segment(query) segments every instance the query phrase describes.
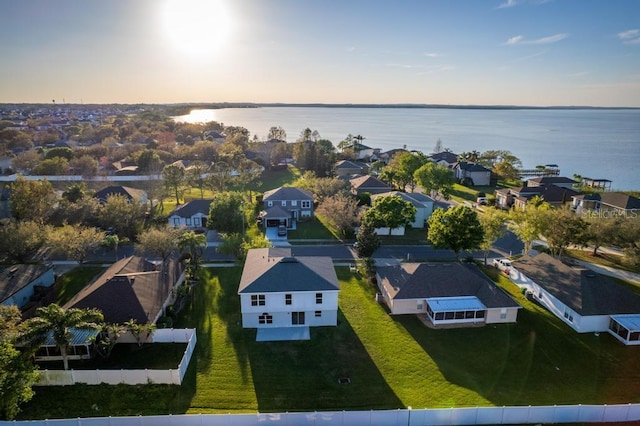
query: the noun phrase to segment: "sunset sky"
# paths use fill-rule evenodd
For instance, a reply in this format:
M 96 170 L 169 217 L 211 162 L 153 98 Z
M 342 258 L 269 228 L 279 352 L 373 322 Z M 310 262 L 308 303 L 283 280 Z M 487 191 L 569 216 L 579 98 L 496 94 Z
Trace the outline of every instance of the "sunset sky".
M 352 0 L 2 0 L 0 10 L 0 102 L 137 103 L 218 102 L 355 103 L 416 103 L 493 105 L 553 105 L 640 106 L 640 0 L 418 0 L 414 1 Z

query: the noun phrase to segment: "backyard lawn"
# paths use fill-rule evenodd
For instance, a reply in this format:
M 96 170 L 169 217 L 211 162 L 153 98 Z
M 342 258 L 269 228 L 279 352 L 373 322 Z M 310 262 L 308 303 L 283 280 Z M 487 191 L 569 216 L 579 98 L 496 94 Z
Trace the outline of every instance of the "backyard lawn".
M 99 274 L 105 269 L 103 267 L 87 266 L 73 268 L 73 270 L 59 277 L 55 284 L 56 298 L 55 303 L 62 306 L 66 303 Z
M 492 405 L 590 404 L 640 402 L 640 347 L 625 347 L 609 335 L 577 334 L 541 307 L 525 299 L 517 287 L 490 267 L 487 271 L 523 305 L 516 324 L 467 329 L 434 330 L 427 328 L 414 316 L 391 317 L 374 299 L 375 288 L 349 272 L 348 268 L 337 268 L 340 285 L 338 326 L 311 330 L 311 341 L 256 343 L 254 330 L 242 330 L 237 286 L 241 273 L 241 267 L 203 269 L 204 280 L 196 287 L 192 304 L 178 322 L 177 327 L 196 327 L 199 333 L 196 353 L 182 386 L 72 386 L 61 388 L 36 388 L 36 395 L 20 418 L 37 418 L 175 413 L 255 412 L 399 408 L 409 406 L 413 408 Z M 340 378 L 349 378 L 350 383 L 338 384 Z

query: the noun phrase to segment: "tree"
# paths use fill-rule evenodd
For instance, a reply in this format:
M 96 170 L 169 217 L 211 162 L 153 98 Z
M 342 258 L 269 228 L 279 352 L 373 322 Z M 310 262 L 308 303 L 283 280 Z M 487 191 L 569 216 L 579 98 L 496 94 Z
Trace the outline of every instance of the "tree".
M 586 237 L 586 242 L 593 246 L 593 250 L 592 255 L 597 257 L 599 248 L 607 244 L 612 244 L 616 241 L 618 232 L 623 226 L 624 219 L 615 217 L 613 218 L 606 218 L 595 216 L 586 216 L 585 219 L 587 226 L 585 237 Z
M 475 211 L 465 206 L 458 206 L 454 208 L 446 210 L 437 208 L 428 220 L 428 229 L 427 238 L 437 247 L 448 248 L 454 251 L 457 260 L 459 260 L 459 252 L 462 250 L 471 250 L 480 248 L 484 238 L 484 231 L 482 226 Z
M 388 166 L 384 167 L 394 171 L 393 180 L 396 187 L 402 191 L 405 191 L 407 186 L 409 186 L 411 192 L 415 189 L 416 183 L 414 175 L 419 168 L 429 161 L 422 153 L 416 154 L 409 152 L 400 152 L 393 156 Z
M 47 159 L 43 160 L 40 164 L 33 169 L 33 173 L 37 175 L 48 176 L 52 176 L 63 175 L 68 174 L 69 170 L 69 162 L 66 158 L 60 157 L 53 157 L 55 158 Z
M 510 213 L 511 220 L 509 227 L 514 233 L 524 244 L 524 253 L 528 254 L 535 240 L 539 238 L 546 228 L 548 223 L 550 205 L 537 197 L 533 197 L 527 204 L 524 211 L 514 210 Z
M 378 197 L 373 200 L 372 207 L 365 212 L 363 220 L 368 222 L 375 228 L 385 227 L 389 228 L 389 236 L 391 233 L 392 229 L 402 226 L 406 226 L 415 220 L 416 208 L 410 202 L 404 201 L 400 196 L 394 195 L 392 196 L 386 196 Z
M 357 245 L 356 249 L 360 257 L 368 258 L 372 256 L 375 251 L 379 248 L 381 243 L 379 238 L 375 231 L 374 226 L 370 222 L 365 220 L 361 225 L 359 231 L 356 236 Z
M 237 184 L 240 189 L 245 190 L 253 185 L 258 186 L 262 185 L 258 181 L 263 171 L 265 169 L 254 161 L 246 159 L 241 160 L 236 169 L 237 173 L 235 180 Z M 252 198 L 251 188 L 249 190 L 249 197 Z
M 502 179 L 506 181 L 514 181 L 520 179 L 520 174 L 517 168 L 513 164 L 503 161 L 501 161 L 494 166 L 492 172 L 498 175 Z
M 108 358 L 116 344 L 118 339 L 125 331 L 125 327 L 118 324 L 103 324 L 98 335 L 94 340 L 94 347 L 97 353 L 103 358 Z
M 6 257 L 10 260 L 22 263 L 26 261 L 30 255 L 34 253 L 43 246 L 45 238 L 44 237 L 46 226 L 30 221 L 17 222 L 15 221 L 9 221 L 0 228 L 0 257 Z
M 505 235 L 506 231 L 505 223 L 508 217 L 506 213 L 501 210 L 493 208 L 488 208 L 478 217 L 482 226 L 484 235 L 480 248 L 484 251 L 484 263 L 487 264 L 487 257 L 495 241 Z
M 156 256 L 162 259 L 163 263 L 175 252 L 178 247 L 178 239 L 183 230 L 173 228 L 165 227 L 163 228 L 152 228 L 143 232 L 138 235 L 138 242 L 135 247 L 136 251 L 143 255 Z
M 70 160 L 74 157 L 74 153 L 72 149 L 68 147 L 55 147 L 48 150 L 45 155 L 45 159 L 52 159 L 57 157 L 61 157 L 67 159 L 65 160 Z
M 279 126 L 272 126 L 269 130 L 267 138 L 269 140 L 273 140 L 286 141 L 287 139 L 286 131 L 281 127 Z
M 244 232 L 245 216 L 243 196 L 237 192 L 225 192 L 217 194 L 211 204 L 207 222 L 207 226 L 220 232 L 235 233 Z
M 98 248 L 101 244 L 105 236 L 104 232 L 98 231 L 96 228 L 79 225 L 68 225 L 66 224 L 58 228 L 50 228 L 46 238 L 47 245 L 55 252 L 63 254 L 66 258 L 78 261 L 79 263 L 83 263 L 87 256 Z
M 17 415 L 20 409 L 20 404 L 29 401 L 34 394 L 31 387 L 37 382 L 38 374 L 31 360 L 21 352 L 15 348 L 15 343 L 23 334 L 24 330 L 19 309 L 15 306 L 8 306 L 0 305 L 0 418 L 11 420 Z
M 350 234 L 352 235 L 354 227 L 360 223 L 360 208 L 357 201 L 354 197 L 339 193 L 325 199 L 317 208 L 316 213 L 331 223 L 341 237 L 346 237 Z
M 176 204 L 180 204 L 180 198 L 182 197 L 185 190 L 186 180 L 186 174 L 184 168 L 176 165 L 169 165 L 163 169 L 162 173 L 164 185 L 167 191 L 173 194 L 176 200 Z
M 547 225 L 541 233 L 546 239 L 551 252 L 556 256 L 561 256 L 566 248 L 572 244 L 582 245 L 586 239 L 587 223 L 568 209 L 553 209 L 548 211 L 549 217 L 547 221 Z
M 86 330 L 88 329 L 99 330 L 103 321 L 103 316 L 100 311 L 93 309 L 79 309 L 75 308 L 65 309 L 56 304 L 51 304 L 47 306 L 36 309 L 35 316 L 27 321 L 29 336 L 33 338 L 35 342 L 42 343 L 46 338 L 48 333 L 52 333 L 54 339 L 63 359 L 64 369 L 68 370 L 69 367 L 68 362 L 67 350 L 73 338 L 73 334 L 74 330 Z
M 232 181 L 233 177 L 233 167 L 225 161 L 221 160 L 216 162 L 211 166 L 209 174 L 206 181 L 208 186 L 212 191 L 217 192 L 223 192 L 227 190 Z
M 46 180 L 40 181 L 28 180 L 20 175 L 12 185 L 12 191 L 10 199 L 12 216 L 19 221 L 32 221 L 43 224 L 51 213 L 55 200 L 55 193 L 52 184 Z
M 199 189 L 201 197 L 201 199 L 204 199 L 204 190 L 206 186 L 207 180 L 207 176 L 206 174 L 209 168 L 206 164 L 201 161 L 194 161 L 187 170 L 187 181 L 190 185 Z
M 134 337 L 139 347 L 141 347 L 149 338 L 153 332 L 156 328 L 155 324 L 149 323 L 145 324 L 141 324 L 137 323 L 133 318 L 124 324 L 126 328 Z
M 62 198 L 67 201 L 74 203 L 86 197 L 86 185 L 83 181 L 79 183 L 74 183 L 69 186 L 62 194 Z
M 118 259 L 118 248 L 120 241 L 119 237 L 115 234 L 110 234 L 112 235 L 106 235 L 101 243 L 102 246 L 114 250 L 115 258 L 116 262 Z
M 146 205 L 140 203 L 135 201 L 130 201 L 126 198 L 118 194 L 108 196 L 106 202 L 98 209 L 98 223 L 104 229 L 115 229 L 119 237 L 125 237 L 133 241 L 143 227 L 146 211 Z
M 159 156 L 157 151 L 154 149 L 145 149 L 137 156 L 136 161 L 139 173 L 144 173 L 148 174 L 153 173 L 157 173 L 162 167 L 162 162 Z
M 200 258 L 207 243 L 205 234 L 197 234 L 191 230 L 183 233 L 178 237 L 177 244 L 178 248 L 182 251 L 186 249 L 189 254 L 191 261 L 191 263 L 197 271 Z
M 13 161 L 13 166 L 19 171 L 25 172 L 27 174 L 32 174 L 32 171 L 39 165 L 43 158 L 42 154 L 34 149 L 29 150 L 18 154 L 17 156 Z
M 439 193 L 446 199 L 450 199 L 450 193 L 453 187 L 455 180 L 451 170 L 445 166 L 436 164 L 431 162 L 427 162 L 414 172 L 414 177 L 418 185 L 427 193 L 434 197 Z
M 76 175 L 80 175 L 86 178 L 90 178 L 96 175 L 98 171 L 99 162 L 90 156 L 86 155 L 81 156 L 70 160 L 69 165 L 70 167 Z

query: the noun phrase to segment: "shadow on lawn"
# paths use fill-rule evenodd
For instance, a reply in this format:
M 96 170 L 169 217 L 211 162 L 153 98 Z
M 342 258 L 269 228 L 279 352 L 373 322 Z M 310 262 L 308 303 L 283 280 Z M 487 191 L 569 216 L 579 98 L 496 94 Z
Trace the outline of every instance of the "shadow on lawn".
M 311 341 L 279 342 L 247 342 L 248 352 L 260 412 L 360 409 L 390 409 L 404 406 L 383 378 L 364 347 L 340 310 L 338 316 L 339 326 L 311 328 Z

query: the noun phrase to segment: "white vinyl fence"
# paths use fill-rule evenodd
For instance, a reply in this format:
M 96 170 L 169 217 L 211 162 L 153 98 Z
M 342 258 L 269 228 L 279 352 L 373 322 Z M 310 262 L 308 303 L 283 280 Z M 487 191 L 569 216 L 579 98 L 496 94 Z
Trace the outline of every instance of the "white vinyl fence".
M 177 426 L 223 426 L 294 425 L 319 425 L 334 426 L 341 425 L 399 426 L 448 425 L 464 425 L 479 424 L 483 425 L 508 424 L 555 423 L 591 423 L 640 421 L 640 404 L 626 404 L 624 405 L 588 405 L 521 407 L 484 407 L 437 409 L 416 409 L 325 412 L 250 414 L 226 414 L 150 416 L 140 417 L 120 417 L 48 420 L 17 422 L 0 422 L 0 425 L 25 424 L 32 426 Z
M 92 385 L 104 384 L 127 384 L 132 385 L 153 383 L 158 384 L 181 384 L 194 351 L 197 339 L 195 329 L 158 329 L 153 332 L 151 343 L 187 343 L 187 347 L 181 360 L 176 369 L 162 370 L 147 369 L 123 370 L 41 370 L 37 386 L 49 386 L 70 385 L 81 383 Z

